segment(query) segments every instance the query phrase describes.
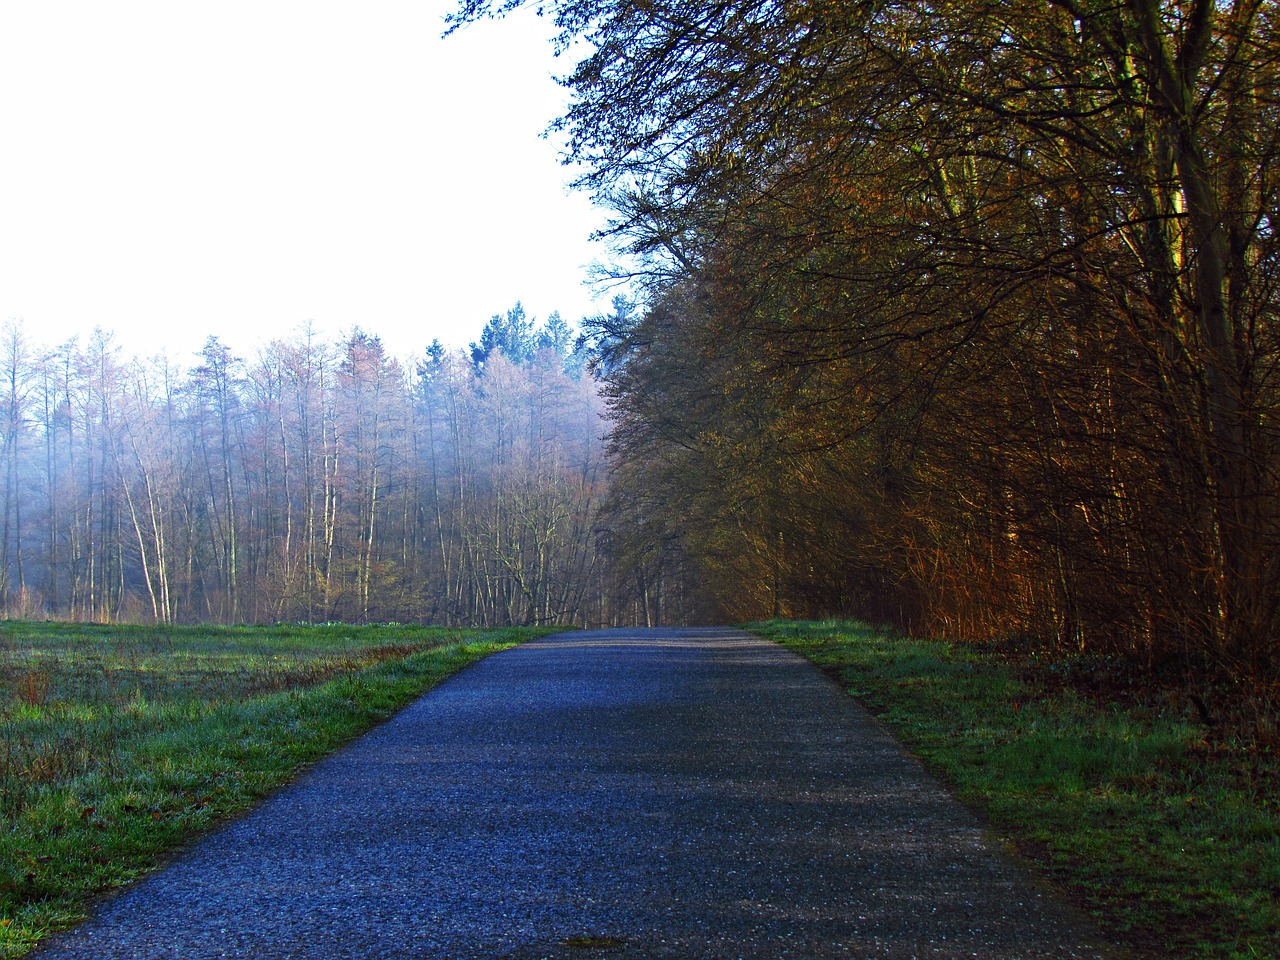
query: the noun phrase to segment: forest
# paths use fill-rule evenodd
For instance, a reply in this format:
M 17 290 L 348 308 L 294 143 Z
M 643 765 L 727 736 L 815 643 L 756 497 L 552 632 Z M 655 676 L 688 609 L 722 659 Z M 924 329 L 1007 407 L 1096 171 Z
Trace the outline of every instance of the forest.
M 628 505 L 629 530 L 614 530 L 650 563 L 681 562 L 729 619 L 850 613 L 946 639 L 1021 641 L 1047 649 L 1124 656 L 1153 670 L 1198 668 L 1274 678 L 1280 665 L 1280 428 L 1277 161 L 1280 156 L 1280 10 L 1274 0 L 1007 0 L 940 4 L 910 0 L 549 0 L 563 50 L 589 50 L 564 79 L 573 99 L 560 124 L 585 187 L 615 214 L 609 232 L 630 257 L 623 272 L 647 292 L 638 310 L 597 318 L 590 328 L 612 410 L 613 500 Z M 520 5 L 470 0 L 453 15 L 454 27 Z
M 570 106 L 556 125 L 582 188 L 611 213 L 616 279 L 632 292 L 573 336 L 559 321 L 536 332 L 519 311 L 494 319 L 470 354 L 430 349 L 415 370 L 402 370 L 359 330 L 344 344 L 276 344 L 242 363 L 212 339 L 192 371 L 122 366 L 103 340 L 34 357 L 11 335 L 5 347 L 5 501 L 0 600 L 70 616 L 172 619 L 407 619 L 469 624 L 674 622 L 852 615 L 938 637 L 1122 656 L 1151 670 L 1202 668 L 1275 679 L 1280 671 L 1280 249 L 1276 235 L 1280 140 L 1280 43 L 1277 0 L 989 0 L 943 5 L 915 0 L 546 0 L 538 9 L 557 23 Z M 523 0 L 463 0 L 448 28 L 511 12 Z
M 3 512 L 0 525 L 0 603 L 10 616 L 160 622 L 389 621 L 465 625 L 603 622 L 621 616 L 596 546 L 596 524 L 606 482 L 600 398 L 570 329 L 555 313 L 539 326 L 518 306 L 492 318 L 470 351 L 449 351 L 434 341 L 412 370 L 387 355 L 377 337 L 357 329 L 339 343 L 322 342 L 306 329 L 290 342 L 272 342 L 245 360 L 212 336 L 188 369 L 164 358 L 123 358 L 107 332 L 54 348 L 39 345 L 16 323 L 4 333 Z

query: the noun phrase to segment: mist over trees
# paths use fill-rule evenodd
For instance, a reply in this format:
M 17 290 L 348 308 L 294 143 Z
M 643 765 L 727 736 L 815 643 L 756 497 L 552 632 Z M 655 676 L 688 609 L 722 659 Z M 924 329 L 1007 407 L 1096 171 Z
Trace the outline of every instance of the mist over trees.
M 593 327 L 614 421 L 613 550 L 659 566 L 665 557 L 709 588 L 712 603 L 729 617 L 855 613 L 954 638 L 1024 637 L 1070 649 L 1125 653 L 1145 662 L 1213 663 L 1238 672 L 1280 668 L 1280 463 L 1277 204 L 1280 40 L 1276 2 L 1029 0 L 965 3 L 718 0 L 551 0 L 563 47 L 590 51 L 565 80 L 574 97 L 562 124 L 585 186 L 617 214 L 612 227 L 645 291 L 640 308 L 600 318 Z M 520 5 L 466 0 L 454 25 Z
M 310 333 L 270 343 L 251 358 L 238 358 L 214 336 L 185 370 L 164 359 L 126 360 L 105 333 L 50 349 L 11 323 L 2 338 L 4 492 L 0 552 L 0 607 L 10 615 L 169 622 L 395 621 L 469 625 L 613 622 L 633 610 L 616 598 L 597 551 L 597 520 L 606 481 L 600 399 L 572 331 L 557 314 L 536 325 L 519 305 L 492 319 L 470 351 L 448 351 L 435 341 L 411 370 L 386 354 L 378 338 L 357 328 L 339 342 L 323 342 Z

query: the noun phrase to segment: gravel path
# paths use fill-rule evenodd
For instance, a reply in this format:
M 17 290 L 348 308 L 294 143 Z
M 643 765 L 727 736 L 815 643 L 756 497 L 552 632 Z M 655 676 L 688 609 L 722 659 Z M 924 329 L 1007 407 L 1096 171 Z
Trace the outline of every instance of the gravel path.
M 985 838 L 979 822 L 947 796 L 866 714 L 806 662 L 774 645 L 728 629 L 586 631 L 545 638 L 493 656 L 463 672 L 170 866 L 104 905 L 93 920 L 48 943 L 39 960 L 131 958 L 533 958 L 1065 958 L 1109 956 L 1089 946 L 1087 926 L 1047 896 Z

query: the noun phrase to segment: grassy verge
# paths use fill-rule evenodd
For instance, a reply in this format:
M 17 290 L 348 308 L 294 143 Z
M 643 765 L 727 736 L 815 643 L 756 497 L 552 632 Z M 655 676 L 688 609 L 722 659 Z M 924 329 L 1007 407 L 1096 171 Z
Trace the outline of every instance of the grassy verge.
M 770 622 L 751 628 L 812 660 L 873 711 L 966 802 L 982 811 L 996 831 L 1044 869 L 1051 881 L 1089 911 L 1110 936 L 1152 956 L 1220 958 L 1280 957 L 1280 761 L 1271 745 L 1202 723 L 1193 701 L 1166 691 L 1163 696 L 1111 696 L 1070 683 L 1072 664 L 1019 662 L 970 646 L 911 640 L 861 624 Z
M 546 630 L 457 631 L 396 626 L 289 626 L 258 628 L 176 628 L 0 623 L 0 958 L 11 960 L 28 952 L 42 936 L 82 918 L 90 901 L 146 872 L 184 842 L 259 799 L 297 774 L 301 768 L 371 727 L 468 663 Z

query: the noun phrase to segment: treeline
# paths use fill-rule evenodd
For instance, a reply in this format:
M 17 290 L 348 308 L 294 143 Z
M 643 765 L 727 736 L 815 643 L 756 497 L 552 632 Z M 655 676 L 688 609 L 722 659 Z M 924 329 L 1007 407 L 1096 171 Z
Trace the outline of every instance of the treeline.
M 3 508 L 0 533 L 0 608 L 10 615 L 169 622 L 392 621 L 472 625 L 612 622 L 620 614 L 600 561 L 595 524 L 605 484 L 600 399 L 570 330 L 557 314 L 538 327 L 518 307 L 492 319 L 470 351 L 449 352 L 434 342 L 411 370 L 388 355 L 377 338 L 357 329 L 338 343 L 323 342 L 310 333 L 266 345 L 252 359 L 240 359 L 213 337 L 187 370 L 164 359 L 127 361 L 105 333 L 50 349 L 36 344 L 20 326 L 10 325 L 3 337 Z
M 563 47 L 585 37 L 592 52 L 566 80 L 574 96 L 563 124 L 585 185 L 616 213 L 612 231 L 632 256 L 628 270 L 648 283 L 640 310 L 619 309 L 593 326 L 614 420 L 613 550 L 649 565 L 648 584 L 682 568 L 708 587 L 711 617 L 855 613 L 954 638 L 1024 637 L 1074 650 L 1117 651 L 1149 663 L 1196 663 L 1270 674 L 1280 666 L 1280 370 L 1277 176 L 1280 172 L 1280 6 L 1272 0 L 1218 4 L 1209 0 L 1006 0 L 969 3 L 717 0 L 555 0 Z M 489 0 L 469 0 L 454 17 L 457 23 L 507 8 Z

